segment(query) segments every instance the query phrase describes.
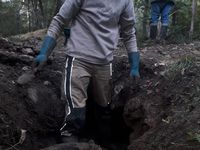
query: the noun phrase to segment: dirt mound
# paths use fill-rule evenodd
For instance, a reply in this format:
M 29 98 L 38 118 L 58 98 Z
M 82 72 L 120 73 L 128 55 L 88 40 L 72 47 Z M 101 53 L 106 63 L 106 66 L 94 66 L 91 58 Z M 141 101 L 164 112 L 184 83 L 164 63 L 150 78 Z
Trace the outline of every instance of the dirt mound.
M 55 145 L 41 150 L 67 150 L 65 149 L 74 150 L 102 150 L 102 148 L 100 146 L 96 145 L 93 143 L 63 143 L 65 144 L 61 144 Z
M 21 85 L 17 84 L 17 78 L 25 72 L 29 71 L 33 59 L 38 53 L 35 49 L 34 45 L 24 46 L 24 42 L 15 44 L 9 41 L 6 45 L 4 40 L 2 41 L 4 45 L 0 51 L 1 56 L 0 63 L 0 69 L 1 67 L 0 76 L 1 80 L 0 85 L 0 101 L 1 99 L 0 111 L 2 120 L 6 117 L 10 122 L 6 124 L 6 123 L 2 121 L 0 131 L 2 139 L 0 143 L 3 149 L 8 148 L 13 146 L 18 149 L 27 149 L 34 150 L 50 146 L 56 144 L 61 141 L 59 135 L 59 130 L 63 124 L 65 111 L 64 110 L 64 102 L 60 100 L 60 88 L 62 75 L 62 71 L 64 66 L 65 60 L 65 55 L 63 49 L 63 38 L 59 39 L 60 44 L 56 48 L 55 52 L 52 54 L 51 59 L 47 63 L 47 65 L 32 81 L 25 85 Z M 19 141 L 21 134 L 22 129 L 27 131 L 25 140 L 23 144 L 20 144 Z M 42 43 L 37 39 L 33 39 L 38 43 Z M 121 108 L 120 115 L 122 116 L 123 109 Z M 115 114 L 119 114 L 119 112 L 115 112 Z M 123 121 L 123 117 L 119 118 Z M 6 133 L 2 132 L 6 129 Z M 126 140 L 128 137 L 126 132 L 126 134 Z M 120 121 L 118 119 L 113 121 Z M 119 148 L 124 146 L 123 144 Z M 120 135 L 116 136 L 119 138 Z
M 144 127 L 147 126 L 150 128 L 145 131 L 141 132 L 142 137 L 135 137 L 136 132 L 133 132 L 131 136 L 132 143 L 129 147 L 129 149 L 145 150 L 166 149 L 175 150 L 192 149 L 196 150 L 200 148 L 199 138 L 199 122 L 198 124 L 199 116 L 199 88 L 200 84 L 199 79 L 199 66 L 189 66 L 182 75 L 181 72 L 177 73 L 175 79 L 171 80 L 167 79 L 162 79 L 162 84 L 155 85 L 150 87 L 153 92 L 151 93 L 145 93 L 140 97 L 134 98 L 129 101 L 125 115 L 127 116 L 129 124 L 134 128 L 133 124 L 130 123 L 135 120 L 140 119 Z
M 168 45 L 164 47 L 157 45 L 157 46 L 145 48 L 145 54 L 149 59 L 144 58 L 144 61 L 155 60 L 150 63 L 145 63 L 151 70 L 152 74 L 151 78 L 145 74 L 140 86 L 140 91 L 137 96 L 132 97 L 127 103 L 125 107 L 124 116 L 127 123 L 133 130 L 130 139 L 131 143 L 128 149 L 133 150 L 135 149 L 140 150 L 155 150 L 160 149 L 179 150 L 192 149 L 197 150 L 200 148 L 199 137 L 199 108 L 200 103 L 199 98 L 199 68 L 200 70 L 199 61 L 199 50 L 194 44 L 187 45 Z
M 43 38 L 47 31 L 47 29 L 39 29 L 41 30 L 32 31 L 34 32 L 29 32 L 25 34 L 15 35 L 17 36 L 12 36 L 11 39 L 16 39 L 22 41 L 27 40 L 32 38 L 37 39 L 43 39 Z
M 106 149 L 117 150 L 126 149 L 127 145 L 129 150 L 151 150 L 168 149 L 170 150 L 199 149 L 199 113 L 199 109 L 200 102 L 199 97 L 199 89 L 200 85 L 199 78 L 199 57 L 200 55 L 199 42 L 195 42 L 191 44 L 171 45 L 161 46 L 157 45 L 141 48 L 141 78 L 139 82 L 132 80 L 129 76 L 129 67 L 126 53 L 122 45 L 117 51 L 114 51 L 115 57 L 113 64 L 114 71 L 113 76 L 113 85 L 112 122 L 112 141 L 104 141 L 107 145 Z M 63 37 L 59 38 L 59 43 L 51 57 L 46 67 L 28 84 L 21 86 L 16 83 L 17 78 L 23 73 L 29 70 L 34 57 L 37 55 L 39 46 L 41 45 L 41 39 L 32 37 L 16 43 L 13 43 L 5 39 L 0 39 L 0 137 L 0 150 L 11 147 L 22 150 L 27 149 L 34 150 L 49 147 L 45 149 L 61 149 L 65 148 L 74 149 L 102 149 L 94 143 L 88 140 L 76 143 L 66 143 L 58 145 L 59 139 L 59 129 L 63 123 L 64 115 L 64 102 L 60 100 L 60 85 L 62 76 L 62 72 L 65 61 L 65 54 L 63 46 Z M 27 131 L 26 137 L 23 144 L 19 143 L 22 129 Z
M 1 47 L 0 52 L 0 105 L 0 135 L 0 144 L 2 148 L 6 147 L 10 147 L 18 142 L 21 135 L 21 129 L 24 129 L 28 131 L 28 137 L 21 149 L 27 149 L 26 145 L 30 149 L 39 149 L 39 147 L 46 146 L 56 142 L 54 137 L 53 143 L 51 138 L 62 124 L 64 116 L 63 102 L 60 101 L 58 97 L 60 92 L 59 89 L 60 85 L 61 73 L 57 70 L 47 67 L 49 74 L 41 72 L 39 77 L 34 81 L 28 85 L 21 86 L 16 83 L 17 78 L 23 73 L 30 69 L 30 64 L 32 63 L 33 57 L 38 53 L 34 51 L 34 48 L 29 47 L 28 49 L 21 44 L 14 44 L 3 39 L 1 39 L 0 42 Z M 36 95 L 41 95 L 35 99 L 33 98 L 34 91 Z M 41 140 L 47 138 L 51 142 L 45 142 Z M 38 137 L 39 140 L 34 140 Z M 37 141 L 37 144 L 33 143 Z

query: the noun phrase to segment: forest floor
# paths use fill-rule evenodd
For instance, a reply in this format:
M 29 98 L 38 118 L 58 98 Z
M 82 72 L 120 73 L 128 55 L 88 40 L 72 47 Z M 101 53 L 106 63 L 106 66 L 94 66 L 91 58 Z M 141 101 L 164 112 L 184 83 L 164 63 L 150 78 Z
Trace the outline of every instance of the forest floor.
M 56 49 L 48 62 L 47 66 L 30 82 L 24 85 L 20 85 L 16 82 L 19 76 L 30 70 L 33 59 L 37 54 L 42 41 L 43 33 L 38 37 L 39 33 L 35 33 L 24 36 L 19 40 L 10 41 L 0 37 L 0 150 L 36 150 L 40 149 L 51 150 L 60 150 L 64 149 L 73 150 L 100 150 L 102 149 L 113 150 L 199 150 L 200 148 L 200 50 L 200 41 L 195 41 L 191 43 L 162 45 L 156 44 L 140 47 L 141 57 L 140 71 L 141 77 L 137 83 L 129 77 L 129 67 L 126 52 L 122 45 L 114 53 L 115 55 L 113 65 L 113 97 L 111 122 L 112 130 L 112 136 L 108 141 L 96 140 L 95 125 L 88 125 L 92 128 L 88 132 L 88 136 L 83 138 L 79 138 L 79 141 L 59 144 L 59 138 L 58 133 L 64 118 L 64 103 L 60 99 L 60 88 L 63 68 L 65 61 L 65 53 L 63 45 L 63 36 L 59 39 Z

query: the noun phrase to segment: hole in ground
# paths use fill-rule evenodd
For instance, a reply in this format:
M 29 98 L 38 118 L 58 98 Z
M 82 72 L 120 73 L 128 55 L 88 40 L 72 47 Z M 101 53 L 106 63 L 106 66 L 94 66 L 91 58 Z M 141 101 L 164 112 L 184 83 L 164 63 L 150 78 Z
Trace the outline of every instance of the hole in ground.
M 102 121 L 95 120 L 95 104 L 93 103 L 91 94 L 89 92 L 89 97 L 87 106 L 88 106 L 87 110 L 88 110 L 86 115 L 87 117 L 87 125 L 88 134 L 100 145 L 108 150 L 126 150 L 128 145 L 130 144 L 129 142 L 130 136 L 131 134 L 131 139 L 135 139 L 140 137 L 141 136 L 149 129 L 148 125 L 144 123 L 145 114 L 143 109 L 141 108 L 137 108 L 140 113 L 136 119 L 132 120 L 134 122 L 132 127 L 128 127 L 128 126 L 124 117 L 124 110 L 125 104 L 126 102 L 133 93 L 134 92 L 136 96 L 138 92 L 141 92 L 137 89 L 133 89 L 129 87 L 124 87 L 118 94 L 114 96 L 115 100 L 114 105 L 116 106 L 111 106 L 111 112 L 110 116 L 105 117 Z M 132 90 L 132 92 L 129 91 Z M 109 120 L 110 122 L 107 121 Z

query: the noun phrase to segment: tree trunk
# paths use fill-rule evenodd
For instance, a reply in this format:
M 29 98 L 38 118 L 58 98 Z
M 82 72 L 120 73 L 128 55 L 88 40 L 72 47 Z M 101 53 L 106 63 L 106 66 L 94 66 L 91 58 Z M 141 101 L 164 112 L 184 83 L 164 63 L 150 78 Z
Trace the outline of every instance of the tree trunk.
M 27 5 L 28 9 L 27 13 L 28 21 L 28 30 L 30 33 L 31 29 L 31 22 L 30 9 L 30 0 L 28 0 L 28 4 Z
M 176 10 L 180 9 L 175 5 L 173 9 L 172 20 L 172 24 L 174 27 L 177 23 L 177 15 L 178 11 Z
M 190 39 L 193 35 L 194 31 L 195 14 L 196 10 L 197 2 L 198 1 L 194 0 L 192 2 L 192 12 L 191 23 L 190 28 L 189 35 Z
M 39 21 L 40 15 L 39 17 L 38 10 L 38 0 L 31 0 L 33 9 L 33 18 L 32 16 L 33 26 L 34 30 L 38 28 L 41 28 L 41 25 Z
M 145 40 L 148 36 L 148 30 L 147 29 L 149 25 L 148 20 L 149 19 L 148 16 L 149 4 L 149 0 L 145 0 L 145 5 L 144 3 L 145 7 L 143 15 L 143 37 Z
M 39 0 L 39 6 L 42 18 L 42 22 L 41 20 L 42 24 L 41 25 L 43 29 L 46 25 L 46 17 L 45 17 L 43 5 L 42 0 Z

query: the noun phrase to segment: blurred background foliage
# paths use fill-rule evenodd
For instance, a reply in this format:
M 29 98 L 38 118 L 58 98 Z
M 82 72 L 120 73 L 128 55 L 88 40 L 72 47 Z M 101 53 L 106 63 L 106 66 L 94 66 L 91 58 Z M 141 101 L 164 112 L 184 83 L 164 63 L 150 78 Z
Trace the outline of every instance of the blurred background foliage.
M 55 0 L 4 0 L 0 0 L 0 34 L 3 36 L 7 36 L 19 34 L 28 32 L 48 27 L 52 17 L 54 14 L 56 2 Z
M 40 29 L 47 28 L 52 18 L 56 12 L 59 4 L 61 0 L 0 0 L 0 36 L 9 36 L 34 31 Z M 184 42 L 196 39 L 200 39 L 200 0 L 176 0 L 176 4 L 173 10 L 170 15 L 171 22 L 169 27 L 168 38 L 173 42 Z M 149 34 L 150 12 L 150 0 L 134 0 L 135 5 L 136 19 L 136 24 L 138 41 L 141 43 L 148 38 Z
M 178 43 L 183 42 L 188 42 L 192 40 L 199 39 L 200 39 L 200 0 L 175 0 L 176 3 L 170 15 L 170 23 L 168 35 L 168 39 L 172 42 Z M 138 42 L 142 42 L 148 38 L 149 34 L 150 14 L 150 0 L 135 0 L 136 23 Z

